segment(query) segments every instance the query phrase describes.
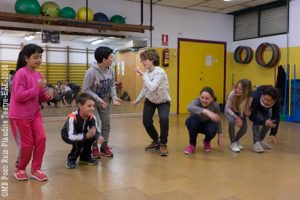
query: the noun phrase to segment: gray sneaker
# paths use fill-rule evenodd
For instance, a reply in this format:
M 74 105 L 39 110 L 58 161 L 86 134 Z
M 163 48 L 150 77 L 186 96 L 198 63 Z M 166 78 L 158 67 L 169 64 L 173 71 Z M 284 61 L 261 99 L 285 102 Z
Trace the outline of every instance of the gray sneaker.
M 262 146 L 260 142 L 255 142 L 257 143 L 253 144 L 253 148 L 252 146 L 253 151 L 257 152 L 258 153 L 263 153 L 264 152 L 264 148 Z
M 272 149 L 272 146 L 264 141 L 260 141 L 261 146 L 265 149 Z

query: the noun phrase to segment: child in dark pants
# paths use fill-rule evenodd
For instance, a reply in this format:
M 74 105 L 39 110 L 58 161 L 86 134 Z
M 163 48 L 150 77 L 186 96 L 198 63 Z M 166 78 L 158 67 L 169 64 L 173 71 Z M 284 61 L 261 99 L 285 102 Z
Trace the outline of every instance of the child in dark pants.
M 141 62 L 146 70 L 146 72 L 142 71 L 139 67 L 136 67 L 136 72 L 143 78 L 144 84 L 142 89 L 138 97 L 131 103 L 135 106 L 145 98 L 143 113 L 143 124 L 148 134 L 152 140 L 151 144 L 150 144 L 145 147 L 145 151 L 155 150 L 160 149 L 160 156 L 168 156 L 169 152 L 167 147 L 169 127 L 169 121 L 170 103 L 171 99 L 169 93 L 169 85 L 168 78 L 165 71 L 159 67 L 160 62 L 158 61 L 160 60 L 158 52 L 154 49 L 148 49 L 140 53 Z M 160 136 L 158 133 L 153 123 L 153 118 L 156 108 L 158 112 L 160 127 Z
M 75 111 L 68 115 L 68 119 L 67 119 L 61 132 L 62 139 L 67 143 L 72 145 L 72 149 L 67 158 L 66 167 L 70 169 L 76 168 L 76 160 L 80 155 L 80 164 L 97 165 L 97 161 L 91 157 L 91 146 L 96 139 L 98 143 L 103 144 L 104 140 L 98 129 L 95 116 L 93 115 L 95 103 L 92 96 L 82 92 L 78 99 L 78 110 Z
M 223 140 L 220 117 L 220 109 L 219 105 L 216 100 L 213 90 L 209 87 L 204 87 L 200 93 L 200 97 L 193 100 L 191 104 L 188 107 L 190 114 L 186 121 L 186 125 L 189 131 L 190 141 L 189 140 L 190 145 L 185 148 L 184 153 L 187 154 L 193 154 L 196 150 L 197 136 L 199 132 L 205 135 L 204 141 L 203 139 L 204 149 L 203 147 L 204 152 L 210 152 L 211 150 L 210 142 L 215 136 L 218 132 L 218 143 L 220 147 L 223 147 Z

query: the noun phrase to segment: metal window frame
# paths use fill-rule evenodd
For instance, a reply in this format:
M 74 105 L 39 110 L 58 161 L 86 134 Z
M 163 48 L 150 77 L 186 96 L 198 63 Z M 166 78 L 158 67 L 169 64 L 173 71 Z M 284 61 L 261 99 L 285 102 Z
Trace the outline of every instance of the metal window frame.
M 272 36 L 280 35 L 289 33 L 289 0 L 280 0 L 275 2 L 274 2 L 260 6 L 255 7 L 239 11 L 231 13 L 230 14 L 234 15 L 233 34 L 233 41 L 239 41 L 251 39 L 267 37 Z M 263 35 L 262 36 L 260 32 L 261 16 L 261 12 L 266 10 L 271 9 L 278 7 L 284 7 L 282 6 L 287 6 L 287 30 L 283 32 L 271 34 Z M 250 13 L 252 13 L 253 12 L 257 12 L 258 14 L 258 26 L 257 31 L 258 29 L 257 37 L 252 37 L 240 39 L 236 39 L 235 27 L 236 23 L 236 17 L 239 16 Z

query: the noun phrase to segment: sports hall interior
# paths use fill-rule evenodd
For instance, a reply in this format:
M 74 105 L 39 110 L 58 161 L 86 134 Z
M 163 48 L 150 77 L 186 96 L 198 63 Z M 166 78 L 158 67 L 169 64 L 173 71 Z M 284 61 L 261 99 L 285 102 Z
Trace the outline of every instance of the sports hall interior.
M 21 181 L 14 180 L 13 173 L 18 150 L 10 130 L 7 136 L 1 128 L 1 143 L 8 137 L 8 163 L 0 162 L 2 182 L 8 182 L 7 187 L 1 187 L 4 192 L 8 188 L 8 195 L 0 199 L 25 200 L 47 200 L 90 199 L 113 200 L 195 199 L 204 200 L 291 200 L 300 199 L 300 164 L 299 105 L 300 56 L 299 14 L 300 4 L 299 0 L 155 0 L 94 0 L 78 1 L 54 0 L 61 8 L 69 6 L 76 10 L 87 5 L 94 13 L 101 12 L 110 17 L 117 14 L 125 17 L 126 24 L 114 25 L 110 28 L 99 22 L 100 28 L 95 27 L 96 22 L 70 20 L 70 24 L 60 24 L 43 16 L 37 16 L 20 19 L 15 10 L 16 1 L 0 0 L 0 63 L 2 70 L 14 70 L 19 52 L 24 45 L 31 43 L 39 44 L 44 50 L 42 64 L 38 70 L 52 85 L 72 83 L 81 89 L 85 72 L 95 60 L 94 51 L 99 46 L 107 46 L 115 49 L 113 66 L 116 76 L 116 92 L 123 101 L 120 106 L 111 106 L 111 130 L 109 144 L 114 154 L 113 158 L 101 157 L 97 166 L 77 165 L 76 169 L 68 169 L 64 166 L 71 146 L 63 141 L 60 133 L 68 114 L 76 109 L 76 101 L 66 102 L 62 100 L 57 103 L 43 104 L 41 112 L 47 137 L 46 148 L 42 168 L 50 178 L 41 183 L 35 180 Z M 278 70 L 280 64 L 286 70 L 287 83 L 277 136 L 278 143 L 273 145 L 271 150 L 267 150 L 263 153 L 255 153 L 252 149 L 252 122 L 248 119 L 248 130 L 240 142 L 245 148 L 239 153 L 231 152 L 228 131 L 228 123 L 223 113 L 220 113 L 225 144 L 221 150 L 218 146 L 216 137 L 212 141 L 212 150 L 209 154 L 202 151 L 203 134 L 199 134 L 197 149 L 193 155 L 186 155 L 182 152 L 189 142 L 188 132 L 185 121 L 189 115 L 187 107 L 192 100 L 198 97 L 201 89 L 208 85 L 215 90 L 218 103 L 224 108 L 228 95 L 238 80 L 246 78 L 252 81 L 253 91 L 260 85 L 276 85 Z M 138 96 L 144 81 L 134 70 L 136 66 L 142 67 L 139 54 L 148 47 L 156 49 L 160 56 L 160 65 L 165 71 L 168 77 L 171 101 L 168 144 L 169 156 L 161 157 L 158 151 L 146 152 L 144 149 L 151 141 L 145 130 L 142 120 L 143 102 L 134 107 L 130 103 Z M 45 30 L 58 31 L 60 35 L 59 43 L 43 43 L 41 33 Z M 246 51 L 237 52 L 238 47 L 246 47 L 252 51 L 252 55 Z M 154 120 L 155 127 L 159 130 L 159 120 L 156 114 Z M 144 46 L 135 46 L 133 41 L 143 41 Z M 258 48 L 264 44 L 263 52 L 259 58 Z M 30 35 L 35 35 L 33 39 L 29 41 L 23 38 Z M 266 64 L 277 58 L 272 67 Z M 250 59 L 247 63 L 239 62 L 239 58 L 243 60 Z M 5 112 L 3 106 L 0 110 L 2 117 Z M 98 40 L 102 41 L 95 45 L 90 43 Z M 6 118 L 0 118 L 2 127 Z M 48 1 L 38 0 L 40 5 Z M 3 145 L 0 152 L 3 160 Z M 7 168 L 8 174 L 3 174 Z

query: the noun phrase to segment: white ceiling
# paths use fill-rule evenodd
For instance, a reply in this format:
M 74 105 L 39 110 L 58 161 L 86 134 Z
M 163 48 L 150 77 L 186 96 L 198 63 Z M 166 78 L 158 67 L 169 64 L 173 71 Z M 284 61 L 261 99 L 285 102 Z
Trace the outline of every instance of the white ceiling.
M 221 0 L 152 0 L 153 4 L 156 5 L 186 9 L 201 11 L 220 13 L 229 13 L 264 4 L 279 0 L 232 0 L 228 2 Z M 86 36 L 66 35 L 62 34 L 61 37 L 62 41 L 90 43 L 90 42 L 98 39 L 101 37 Z M 116 38 L 107 38 L 100 44 L 106 45 L 117 46 L 121 46 L 133 39 L 141 39 L 143 38 L 129 37 L 124 39 Z M 6 37 L 21 38 L 29 34 L 32 34 L 32 32 L 21 31 L 1 30 L 0 28 L 0 36 Z M 40 40 L 40 33 L 35 33 L 36 39 Z M 140 2 L 140 0 L 123 0 L 128 1 Z M 150 3 L 150 0 L 144 0 L 145 3 Z
M 253 7 L 272 2 L 278 1 L 280 0 L 233 0 L 229 1 L 219 0 L 152 0 L 153 5 L 160 5 L 169 7 L 173 7 L 193 10 L 210 12 L 225 13 L 229 13 Z M 142 0 L 124 0 L 126 1 L 130 1 L 139 2 Z M 144 0 L 145 3 L 150 3 L 150 0 Z

